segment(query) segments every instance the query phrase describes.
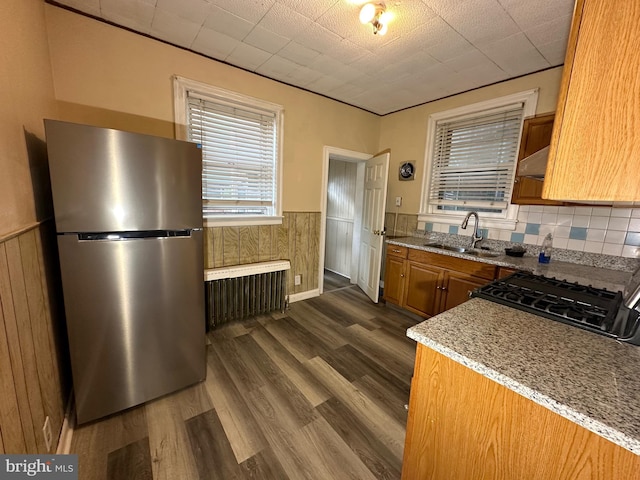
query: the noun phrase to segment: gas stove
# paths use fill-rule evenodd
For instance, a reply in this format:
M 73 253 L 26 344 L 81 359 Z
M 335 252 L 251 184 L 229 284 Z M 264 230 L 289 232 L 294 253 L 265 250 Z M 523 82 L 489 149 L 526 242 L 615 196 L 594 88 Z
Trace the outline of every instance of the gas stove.
M 640 312 L 624 305 L 622 292 L 615 292 L 523 272 L 518 272 L 508 277 L 497 280 L 473 291 L 471 297 L 478 297 L 574 326 L 636 345 L 640 345 Z

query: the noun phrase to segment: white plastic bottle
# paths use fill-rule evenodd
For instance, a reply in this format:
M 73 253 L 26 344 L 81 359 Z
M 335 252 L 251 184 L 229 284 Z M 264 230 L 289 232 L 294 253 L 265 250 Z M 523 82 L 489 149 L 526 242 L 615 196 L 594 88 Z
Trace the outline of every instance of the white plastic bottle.
M 539 258 L 538 259 L 539 263 L 543 263 L 545 264 L 550 262 L 552 249 L 552 236 L 550 232 L 545 237 L 542 244 L 542 248 L 539 254 Z

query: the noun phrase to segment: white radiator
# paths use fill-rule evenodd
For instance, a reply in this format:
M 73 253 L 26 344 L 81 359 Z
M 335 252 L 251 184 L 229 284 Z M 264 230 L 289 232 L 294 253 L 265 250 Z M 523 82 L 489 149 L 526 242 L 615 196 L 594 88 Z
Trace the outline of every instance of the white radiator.
M 290 267 L 290 261 L 276 261 L 264 262 L 205 270 L 205 292 L 207 312 L 207 328 L 211 329 L 230 321 L 243 319 L 278 310 L 284 312 L 287 301 L 286 287 L 287 283 L 286 274 Z

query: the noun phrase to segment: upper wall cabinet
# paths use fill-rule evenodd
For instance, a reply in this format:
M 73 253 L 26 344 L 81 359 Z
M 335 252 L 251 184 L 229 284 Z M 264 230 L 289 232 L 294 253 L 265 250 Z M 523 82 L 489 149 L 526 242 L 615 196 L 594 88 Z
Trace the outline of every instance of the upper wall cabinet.
M 525 119 L 523 129 L 518 158 L 518 167 L 520 167 L 522 160 L 550 145 L 555 114 L 548 114 Z M 511 202 L 515 204 L 526 205 L 562 205 L 563 202 L 542 199 L 543 180 L 540 178 L 532 178 L 520 175 L 520 168 L 518 168 L 515 179 Z
M 636 0 L 577 0 L 569 41 L 542 196 L 548 199 L 563 200 L 640 201 L 640 2 Z

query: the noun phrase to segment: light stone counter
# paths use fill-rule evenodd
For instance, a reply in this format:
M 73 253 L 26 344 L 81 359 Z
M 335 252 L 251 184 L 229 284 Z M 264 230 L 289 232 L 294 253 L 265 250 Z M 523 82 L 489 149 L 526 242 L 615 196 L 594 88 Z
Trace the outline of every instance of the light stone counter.
M 614 291 L 624 291 L 624 286 L 630 277 L 634 269 L 638 267 L 638 259 L 633 259 L 565 250 L 554 250 L 550 264 L 540 264 L 537 259 L 538 247 L 525 245 L 528 251 L 523 258 L 505 256 L 503 247 L 514 244 L 492 240 L 484 241 L 479 245 L 489 245 L 492 251 L 501 255 L 494 257 L 481 257 L 425 246 L 426 243 L 437 241 L 452 245 L 469 247 L 470 238 L 455 235 L 431 234 L 431 237 L 408 237 L 388 239 L 387 243 L 449 256 L 468 259 L 484 263 L 526 271 L 547 277 L 555 277 L 559 279 Z
M 409 337 L 431 348 L 634 453 L 640 455 L 640 347 L 626 344 L 574 327 L 478 298 L 473 298 L 465 303 L 410 328 L 406 333 Z

